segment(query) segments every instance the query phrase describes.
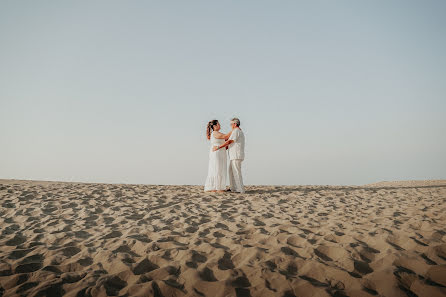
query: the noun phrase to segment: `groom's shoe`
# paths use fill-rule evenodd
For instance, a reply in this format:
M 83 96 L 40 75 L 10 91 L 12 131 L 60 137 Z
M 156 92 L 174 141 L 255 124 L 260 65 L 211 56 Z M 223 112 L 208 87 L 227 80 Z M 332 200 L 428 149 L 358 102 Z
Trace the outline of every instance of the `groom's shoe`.
M 231 189 L 226 189 L 226 192 L 232 192 Z

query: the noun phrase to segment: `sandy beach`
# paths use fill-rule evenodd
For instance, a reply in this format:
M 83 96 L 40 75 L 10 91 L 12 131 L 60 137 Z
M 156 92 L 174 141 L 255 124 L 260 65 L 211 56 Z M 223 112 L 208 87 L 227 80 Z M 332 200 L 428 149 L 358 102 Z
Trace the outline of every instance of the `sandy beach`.
M 361 186 L 248 186 L 246 194 L 224 193 L 204 193 L 202 186 L 169 186 L 77 183 L 0 180 L 0 296 L 255 296 L 390 296 L 446 296 L 446 181 L 385 182 Z

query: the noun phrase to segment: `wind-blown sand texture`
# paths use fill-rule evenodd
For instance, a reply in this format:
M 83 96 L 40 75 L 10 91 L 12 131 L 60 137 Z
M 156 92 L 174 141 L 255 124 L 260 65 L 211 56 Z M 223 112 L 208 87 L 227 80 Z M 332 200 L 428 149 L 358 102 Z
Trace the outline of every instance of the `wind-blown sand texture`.
M 43 182 L 0 180 L 0 296 L 248 296 L 430 296 L 446 296 L 446 181 L 419 183 L 374 184 L 361 187 L 337 186 L 249 186 L 246 194 L 204 194 L 202 186 L 166 186 Z

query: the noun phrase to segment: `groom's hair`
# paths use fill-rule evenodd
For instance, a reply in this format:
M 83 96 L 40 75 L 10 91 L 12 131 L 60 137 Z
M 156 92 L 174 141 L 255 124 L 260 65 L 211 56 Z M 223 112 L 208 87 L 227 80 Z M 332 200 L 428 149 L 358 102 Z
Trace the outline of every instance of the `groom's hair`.
M 234 118 L 230 121 L 234 123 L 239 127 L 240 125 L 240 120 L 238 118 Z

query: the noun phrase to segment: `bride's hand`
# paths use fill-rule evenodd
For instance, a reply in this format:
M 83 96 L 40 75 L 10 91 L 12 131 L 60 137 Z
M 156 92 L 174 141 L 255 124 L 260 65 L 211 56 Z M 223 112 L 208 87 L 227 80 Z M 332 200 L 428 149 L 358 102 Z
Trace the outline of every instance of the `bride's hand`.
M 213 149 L 214 152 L 218 150 L 218 146 L 214 146 Z

